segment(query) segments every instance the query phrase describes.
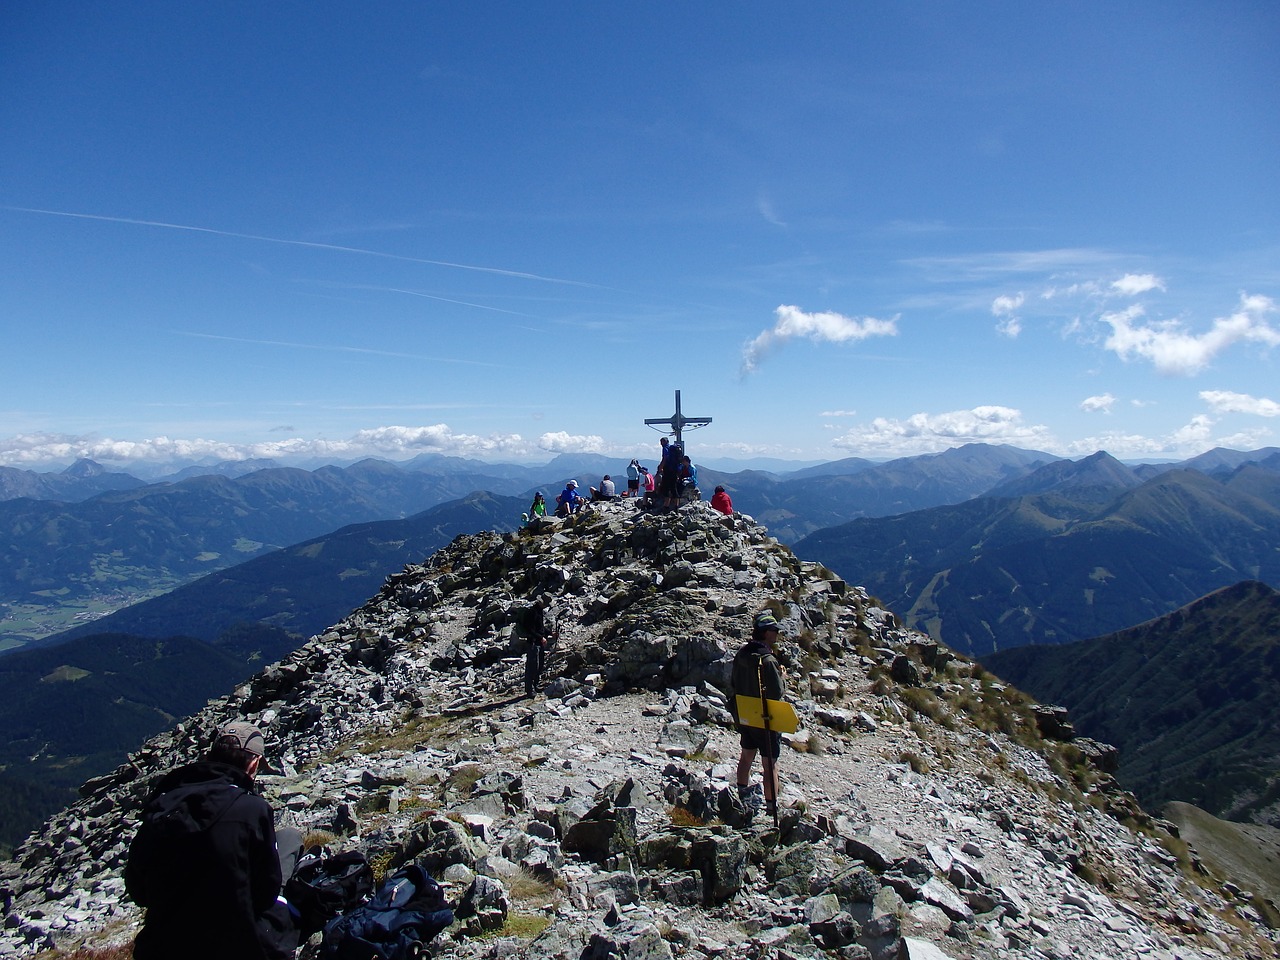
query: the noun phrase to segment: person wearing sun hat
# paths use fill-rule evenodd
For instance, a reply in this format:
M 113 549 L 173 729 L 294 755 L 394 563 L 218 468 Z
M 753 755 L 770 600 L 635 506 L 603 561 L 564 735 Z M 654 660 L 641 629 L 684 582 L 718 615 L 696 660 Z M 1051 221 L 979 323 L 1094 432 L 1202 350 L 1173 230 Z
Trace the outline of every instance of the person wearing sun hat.
M 751 637 L 735 655 L 730 682 L 735 696 L 783 700 L 783 671 L 773 649 L 779 634 L 779 624 L 773 612 L 767 609 L 754 614 Z M 738 723 L 741 750 L 737 770 L 737 787 L 744 806 L 757 811 L 761 804 L 761 794 L 752 789 L 749 781 L 757 752 L 762 754 L 763 777 L 762 794 L 769 813 L 776 816 L 779 791 L 777 764 L 780 752 L 781 735 L 777 732 Z M 737 721 L 736 705 L 733 713 Z
M 286 902 L 280 897 L 283 879 L 282 864 L 295 857 L 302 837 L 291 827 L 281 831 L 279 852 L 272 808 L 258 793 L 254 780 L 267 752 L 262 730 L 245 721 L 222 723 L 205 758 L 166 773 L 143 805 L 139 829 L 131 845 L 125 868 L 126 889 L 133 901 L 147 909 L 146 918 L 134 948 L 134 960 L 167 960 L 180 957 L 192 960 L 281 960 L 294 955 L 298 934 Z

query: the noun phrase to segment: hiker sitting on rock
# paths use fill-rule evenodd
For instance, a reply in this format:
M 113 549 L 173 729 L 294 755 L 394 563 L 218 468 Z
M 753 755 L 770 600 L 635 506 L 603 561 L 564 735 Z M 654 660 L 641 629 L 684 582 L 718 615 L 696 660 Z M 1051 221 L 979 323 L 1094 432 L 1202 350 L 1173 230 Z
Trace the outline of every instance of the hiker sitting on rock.
M 557 501 L 556 517 L 566 517 L 577 512 L 586 501 L 577 489 L 578 484 L 576 479 L 572 479 L 567 482 L 565 489 L 557 496 Z
M 641 482 L 646 502 L 651 502 L 654 497 L 656 486 L 656 482 L 654 474 L 649 471 L 644 465 L 640 466 Z
M 774 614 L 767 610 L 756 614 L 753 621 L 752 636 L 734 658 L 731 679 L 735 699 L 734 716 L 737 722 L 736 696 L 781 700 L 783 696 L 782 669 L 773 649 L 780 631 Z M 779 785 L 777 769 L 781 740 L 781 733 L 738 723 L 741 749 L 737 770 L 737 783 L 740 799 L 749 810 L 760 809 L 760 794 L 752 789 L 750 783 L 751 772 L 757 752 L 762 752 L 763 780 L 763 798 L 770 814 L 776 816 Z
M 733 515 L 733 507 L 732 502 L 723 485 L 717 485 L 710 502 L 712 508 L 726 515 Z
M 591 499 L 594 501 L 608 501 L 615 498 L 615 485 L 610 475 L 606 474 L 603 478 L 599 489 L 592 487 L 590 489 Z
M 696 467 L 689 456 L 683 455 L 678 470 L 679 491 L 682 499 L 686 497 L 692 498 L 697 496 L 697 487 L 698 479 Z
M 299 831 L 289 828 L 275 829 L 272 808 L 257 792 L 254 781 L 266 749 L 263 734 L 250 723 L 234 722 L 222 725 L 207 758 L 166 773 L 143 807 L 140 825 L 125 866 L 126 891 L 147 913 L 134 947 L 135 960 L 230 960 L 280 960 L 294 955 L 299 935 L 287 903 L 281 898 L 282 878 L 291 874 L 303 844 Z

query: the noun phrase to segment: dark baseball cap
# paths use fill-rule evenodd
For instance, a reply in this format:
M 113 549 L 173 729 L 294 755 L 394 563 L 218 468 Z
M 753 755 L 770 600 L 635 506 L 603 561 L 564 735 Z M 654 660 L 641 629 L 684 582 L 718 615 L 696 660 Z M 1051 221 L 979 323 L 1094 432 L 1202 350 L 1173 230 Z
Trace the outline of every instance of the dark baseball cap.
M 265 756 L 265 738 L 261 731 L 251 723 L 235 721 L 226 723 L 220 727 L 217 736 L 217 742 L 234 740 L 234 746 L 258 756 Z

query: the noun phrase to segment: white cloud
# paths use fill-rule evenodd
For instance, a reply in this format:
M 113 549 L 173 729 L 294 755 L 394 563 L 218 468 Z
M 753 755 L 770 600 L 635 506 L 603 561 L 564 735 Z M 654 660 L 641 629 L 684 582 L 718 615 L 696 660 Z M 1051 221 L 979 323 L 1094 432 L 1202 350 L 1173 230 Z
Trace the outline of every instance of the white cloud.
M 1134 296 L 1157 289 L 1162 291 L 1166 289 L 1163 280 L 1152 274 L 1127 274 L 1110 284 L 1111 289 L 1118 294 L 1129 296 Z
M 0 440 L 0 464 L 23 467 L 44 466 L 84 458 L 115 465 L 156 464 L 209 461 L 235 461 L 258 458 L 284 460 L 307 458 L 411 457 L 428 451 L 463 456 L 503 455 L 526 456 L 538 452 L 519 434 L 480 436 L 454 433 L 445 423 L 421 427 L 389 426 L 361 430 L 346 440 L 289 438 L 253 443 L 234 443 L 203 439 L 174 439 L 163 436 L 138 440 L 128 440 L 48 434 L 27 434 Z
M 996 331 L 1001 335 L 1011 339 L 1016 339 L 1021 332 L 1022 328 L 1021 320 L 1016 317 L 1007 317 L 1000 320 L 996 326 Z
M 1087 398 L 1080 403 L 1080 409 L 1086 412 L 1095 412 L 1100 411 L 1105 413 L 1109 413 L 1117 398 L 1109 393 L 1093 396 Z
M 743 347 L 742 374 L 754 373 L 765 356 L 795 338 L 802 337 L 817 342 L 841 342 L 862 340 L 874 336 L 892 336 L 897 334 L 897 316 L 887 321 L 871 317 L 851 318 L 832 312 L 807 313 L 794 306 L 782 305 L 775 310 L 777 321 L 771 329 L 765 330 Z
M 1174 456 L 1166 440 L 1134 434 L 1111 433 L 1102 435 L 1082 438 L 1067 443 L 1062 449 L 1055 451 L 1069 457 L 1081 457 L 1090 455 L 1100 450 L 1104 450 L 1117 458 Z
M 575 453 L 591 452 L 596 453 L 604 452 L 606 448 L 605 441 L 601 437 L 593 435 L 572 435 L 561 431 L 544 433 L 538 438 L 538 447 L 542 450 L 558 453 L 570 452 Z
M 993 301 L 991 307 L 992 314 L 996 316 L 1007 316 L 1015 313 L 1025 303 L 1025 295 L 1020 292 L 1012 296 L 1004 295 L 997 296 Z
M 1050 286 L 1041 292 L 1040 296 L 1041 300 L 1066 299 L 1073 299 L 1096 296 L 1099 292 L 1100 288 L 1098 283 L 1094 281 L 1085 281 L 1071 284 L 1065 287 Z
M 1173 433 L 1169 439 L 1175 448 L 1200 447 L 1207 449 L 1213 445 L 1212 439 L 1212 429 L 1214 421 L 1206 415 L 1196 415 L 1187 424 Z
M 1122 311 L 1104 313 L 1100 319 L 1112 328 L 1104 346 L 1125 361 L 1135 358 L 1149 361 L 1162 374 L 1190 376 L 1202 371 L 1218 354 L 1237 342 L 1257 342 L 1269 346 L 1280 345 L 1280 333 L 1267 322 L 1267 315 L 1276 312 L 1276 304 L 1267 297 L 1242 295 L 1238 309 L 1229 316 L 1216 318 L 1209 331 L 1199 334 L 1188 333 L 1179 321 L 1143 322 L 1144 310 L 1135 304 Z
M 354 447 L 373 449 L 384 455 L 415 455 L 425 452 L 435 452 L 465 455 L 521 451 L 528 446 L 518 434 L 481 436 L 454 433 L 446 424 L 436 424 L 431 426 L 415 427 L 391 426 L 368 429 L 357 432 L 347 443 Z
M 1234 434 L 1216 437 L 1212 446 L 1219 446 L 1235 450 L 1256 450 L 1272 444 L 1273 440 L 1271 432 L 1264 428 L 1240 431 Z
M 1206 415 L 1198 415 L 1182 426 L 1163 436 L 1150 437 L 1136 434 L 1110 433 L 1077 439 L 1068 443 L 1059 452 L 1070 457 L 1086 456 L 1102 449 L 1119 458 L 1140 458 L 1144 457 L 1178 459 L 1191 457 L 1218 446 L 1240 449 L 1255 449 L 1262 446 L 1266 431 L 1246 432 L 1225 436 L 1215 436 L 1213 432 L 1215 421 Z
M 847 417 L 856 416 L 856 410 L 830 410 L 821 412 L 819 416 L 823 418 L 836 417 Z
M 781 218 L 778 214 L 771 198 L 762 192 L 757 198 L 757 209 L 763 219 L 767 222 L 775 226 L 786 228 L 787 224 Z
M 1280 416 L 1280 403 L 1267 398 L 1256 398 L 1249 395 L 1226 391 L 1201 391 L 1199 395 L 1215 413 L 1243 413 L 1266 417 Z
M 937 414 L 918 413 L 904 419 L 876 418 L 868 425 L 856 427 L 832 442 L 834 446 L 854 452 L 906 456 L 974 442 L 1006 444 L 1042 449 L 1054 446 L 1055 442 L 1047 426 L 1023 424 L 1020 410 L 996 405 L 988 405 Z
M 1025 302 L 1025 294 L 1020 292 L 1015 295 L 1002 295 L 995 297 L 990 307 L 992 314 L 1000 319 L 996 326 L 997 333 L 1014 340 L 1021 332 L 1022 328 L 1021 320 L 1016 314 Z

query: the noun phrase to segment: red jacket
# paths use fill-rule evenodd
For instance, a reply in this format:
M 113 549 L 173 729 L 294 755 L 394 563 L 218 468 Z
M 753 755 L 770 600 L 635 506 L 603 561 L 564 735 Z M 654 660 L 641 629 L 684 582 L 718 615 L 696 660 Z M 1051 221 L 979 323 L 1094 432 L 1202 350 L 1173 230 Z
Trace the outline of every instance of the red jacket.
M 713 508 L 727 515 L 731 515 L 733 511 L 732 501 L 726 492 L 721 491 L 714 494 L 711 499 L 710 503 Z

